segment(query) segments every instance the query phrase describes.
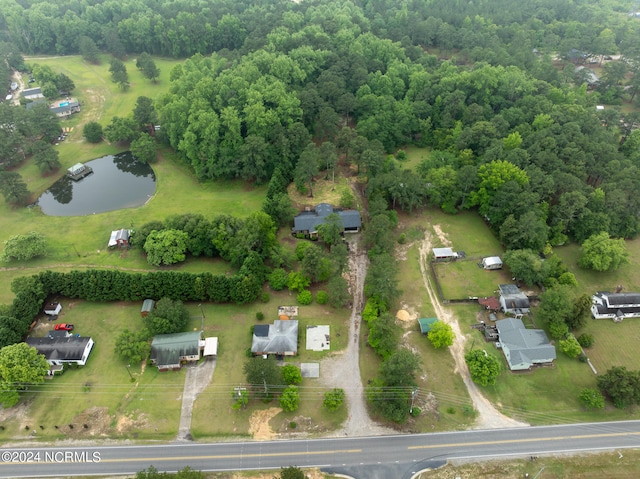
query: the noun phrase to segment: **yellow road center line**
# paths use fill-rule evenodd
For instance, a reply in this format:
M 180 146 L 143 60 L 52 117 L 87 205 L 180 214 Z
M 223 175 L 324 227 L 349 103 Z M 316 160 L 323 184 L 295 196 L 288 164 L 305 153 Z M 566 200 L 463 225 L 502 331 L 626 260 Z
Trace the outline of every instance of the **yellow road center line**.
M 558 441 L 570 439 L 586 439 L 612 437 L 640 435 L 640 432 L 622 432 L 620 433 L 598 434 L 586 435 L 564 436 L 535 438 L 517 439 L 507 440 L 485 441 L 462 443 L 439 444 L 433 445 L 410 446 L 406 449 L 428 449 L 452 447 L 465 446 L 488 445 L 510 444 L 517 443 L 537 442 L 546 441 Z

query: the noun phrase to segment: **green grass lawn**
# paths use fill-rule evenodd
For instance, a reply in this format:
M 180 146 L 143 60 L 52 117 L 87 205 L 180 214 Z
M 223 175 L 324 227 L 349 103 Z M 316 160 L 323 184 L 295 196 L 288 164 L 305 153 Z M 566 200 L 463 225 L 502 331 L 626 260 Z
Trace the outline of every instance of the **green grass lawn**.
M 431 149 L 412 145 L 401 148 L 407 153 L 407 157 L 406 161 L 398 162 L 399 166 L 405 169 L 409 169 L 415 171 L 418 166 L 423 160 L 428 158 L 431 153 Z
M 206 319 L 205 336 L 219 336 L 219 351 L 216 367 L 212 381 L 208 387 L 198 398 L 194 407 L 192 426 L 193 437 L 200 439 L 247 435 L 249 418 L 254 411 L 271 407 L 278 407 L 277 399 L 267 404 L 253 399 L 245 410 L 232 410 L 232 388 L 246 383 L 242 367 L 247 358 L 246 351 L 252 345 L 251 326 L 258 324 L 255 313 L 263 312 L 266 318 L 261 322 L 268 325 L 277 319 L 277 305 L 296 304 L 294 295 L 284 291 L 270 293 L 270 303 L 256 303 L 240 307 L 231 305 L 207 305 L 205 311 Z M 298 365 L 302 362 L 317 362 L 332 352 L 343 350 L 347 344 L 349 311 L 345 309 L 338 310 L 315 304 L 299 307 L 299 353 L 297 357 L 286 358 L 286 362 Z M 301 407 L 294 413 L 281 413 L 272 420 L 272 427 L 279 430 L 299 417 L 305 417 L 305 431 L 318 432 L 335 429 L 344 419 L 346 412 L 327 413 L 322 407 L 324 389 L 317 389 L 319 379 L 304 379 L 301 385 Z M 306 325 L 330 325 L 331 351 L 315 352 L 305 350 Z M 314 427 L 308 427 L 310 420 Z
M 130 370 L 136 381 L 132 383 L 125 364 L 113 354 L 115 341 L 119 333 L 126 328 L 133 331 L 142 328 L 139 303 L 123 303 L 105 304 L 82 301 L 63 301 L 63 311 L 59 320 L 76 325 L 73 332 L 92 337 L 95 343 L 86 366 L 76 369 L 69 369 L 63 374 L 32 388 L 26 393 L 23 402 L 13 410 L 7 412 L 9 419 L 3 421 L 4 430 L 0 431 L 0 440 L 29 436 L 26 426 L 32 430 L 37 429 L 37 438 L 44 439 L 102 437 L 171 437 L 177 433 L 184 375 L 180 373 L 159 374 L 156 368 L 149 367 L 142 373 L 141 364 L 132 364 Z M 44 336 L 53 325 L 43 318 L 31 335 Z M 28 408 L 28 415 L 21 415 L 20 410 L 25 411 L 25 404 Z
M 458 260 L 454 262 L 442 263 L 435 263 L 434 267 L 442 288 L 443 294 L 445 299 L 464 299 L 471 296 L 480 297 L 493 296 L 499 284 L 511 283 L 511 276 L 508 268 L 498 270 L 488 271 L 479 266 L 477 260 Z

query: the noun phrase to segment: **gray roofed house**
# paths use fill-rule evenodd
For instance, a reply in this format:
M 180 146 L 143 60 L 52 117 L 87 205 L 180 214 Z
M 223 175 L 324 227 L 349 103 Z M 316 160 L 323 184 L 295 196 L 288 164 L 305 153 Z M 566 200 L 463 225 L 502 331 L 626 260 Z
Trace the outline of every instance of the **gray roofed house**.
M 182 361 L 198 361 L 200 358 L 200 352 L 204 345 L 204 341 L 201 342 L 201 331 L 191 332 L 169 334 L 162 334 L 154 336 L 151 346 L 151 351 L 150 358 L 153 364 L 157 366 L 159 371 L 166 371 L 170 369 L 180 369 Z
M 252 354 L 257 355 L 262 355 L 273 354 L 287 356 L 292 356 L 297 355 L 298 347 L 298 320 L 275 320 L 272 325 L 256 325 L 254 328 L 251 350 Z
M 504 284 L 499 285 L 500 295 L 500 302 L 503 312 L 516 315 L 529 313 L 530 309 L 530 305 L 528 297 L 523 293 L 519 289 L 515 284 Z
M 26 99 L 32 99 L 44 98 L 44 95 L 43 95 L 40 87 L 33 87 L 35 88 L 26 89 L 21 92 L 22 97 Z
M 94 343 L 91 337 L 81 337 L 73 335 L 53 335 L 45 337 L 29 338 L 25 341 L 27 345 L 36 349 L 38 353 L 43 354 L 50 365 L 61 365 L 65 363 L 71 363 L 79 365 L 85 365 Z
M 510 370 L 514 371 L 519 370 L 527 370 L 536 365 L 547 365 L 552 363 L 556 358 L 555 346 L 551 345 L 544 331 L 536 329 L 526 329 L 521 319 L 511 318 L 507 318 L 495 322 L 498 333 L 499 343 L 509 366 Z
M 69 100 L 67 101 L 60 102 L 56 105 L 50 107 L 50 110 L 59 117 L 66 117 L 71 115 L 71 114 L 80 112 L 81 110 L 79 102 L 76 100 Z
M 640 317 L 640 293 L 619 293 L 597 292 L 592 298 L 592 306 L 591 311 L 594 319 L 612 319 L 617 322 L 627 318 Z
M 313 238 L 318 236 L 317 227 L 325 222 L 326 217 L 334 212 L 339 215 L 343 222 L 344 232 L 359 232 L 362 225 L 360 213 L 356 210 L 350 210 L 334 209 L 332 205 L 325 203 L 320 203 L 312 210 L 302 212 L 294 218 L 294 226 L 291 233 L 295 235 L 301 234 Z

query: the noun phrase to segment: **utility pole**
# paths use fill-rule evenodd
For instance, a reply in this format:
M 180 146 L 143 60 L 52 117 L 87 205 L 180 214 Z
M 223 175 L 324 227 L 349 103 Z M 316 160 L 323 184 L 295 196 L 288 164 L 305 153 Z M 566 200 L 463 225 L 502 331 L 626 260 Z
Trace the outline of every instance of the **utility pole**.
M 411 395 L 411 399 L 410 414 L 412 414 L 413 407 L 414 403 L 415 396 L 417 392 L 417 389 L 414 388 L 412 391 Z
M 201 331 L 204 331 L 204 321 L 205 317 L 202 304 L 197 305 L 200 307 L 201 313 Z
M 130 377 L 132 383 L 133 382 L 135 381 L 135 378 L 133 377 L 131 372 L 129 368 L 130 368 L 130 367 L 129 363 L 126 367 L 126 369 Z

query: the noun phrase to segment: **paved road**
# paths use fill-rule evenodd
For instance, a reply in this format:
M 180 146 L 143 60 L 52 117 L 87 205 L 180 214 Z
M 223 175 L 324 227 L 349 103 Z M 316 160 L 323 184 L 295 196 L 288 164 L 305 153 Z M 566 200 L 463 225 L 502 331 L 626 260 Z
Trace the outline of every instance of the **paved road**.
M 286 465 L 315 466 L 327 471 L 349 471 L 353 477 L 364 479 L 370 477 L 366 471 L 395 469 L 398 478 L 407 478 L 428 464 L 437 464 L 450 459 L 475 458 L 524 457 L 554 453 L 640 448 L 640 420 L 494 430 L 484 430 L 414 435 L 285 441 L 197 444 L 184 443 L 163 445 L 20 449 L 0 449 L 0 478 L 88 475 L 132 474 L 152 465 L 161 471 L 175 471 L 189 466 L 196 470 L 211 471 L 276 469 Z

